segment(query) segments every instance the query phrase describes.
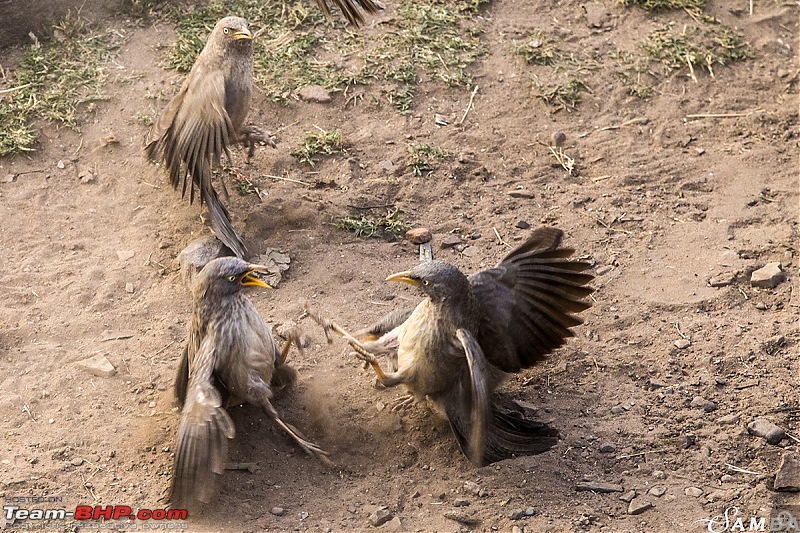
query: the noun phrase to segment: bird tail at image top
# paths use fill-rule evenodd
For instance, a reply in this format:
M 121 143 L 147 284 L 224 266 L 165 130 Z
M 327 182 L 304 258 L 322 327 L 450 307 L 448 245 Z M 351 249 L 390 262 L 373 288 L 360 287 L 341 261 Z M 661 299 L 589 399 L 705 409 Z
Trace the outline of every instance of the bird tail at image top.
M 228 440 L 234 438 L 235 430 L 231 418 L 222 406 L 220 393 L 210 384 L 192 384 L 181 415 L 175 452 L 174 470 L 169 496 L 169 500 L 173 508 L 193 508 L 197 502 L 207 503 L 213 497 L 216 477 L 223 473 L 227 459 Z
M 210 217 L 211 225 L 218 238 L 239 258 L 246 258 L 247 250 L 241 238 L 233 227 L 228 211 L 219 199 L 216 192 L 211 188 L 208 192 L 204 191 L 205 201 L 207 205 Z
M 378 0 L 333 0 L 336 5 L 347 19 L 350 24 L 354 26 L 358 26 L 364 23 L 364 19 L 359 7 L 365 11 L 372 14 L 384 9 L 386 7 Z M 331 18 L 330 10 L 327 4 L 327 0 L 315 0 L 318 6 L 325 16 L 329 19 Z

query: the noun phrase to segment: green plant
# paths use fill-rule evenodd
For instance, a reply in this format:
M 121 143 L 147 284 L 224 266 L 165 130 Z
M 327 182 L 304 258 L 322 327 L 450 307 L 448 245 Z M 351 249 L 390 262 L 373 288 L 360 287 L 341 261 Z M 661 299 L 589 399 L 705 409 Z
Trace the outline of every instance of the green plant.
M 379 237 L 387 234 L 396 235 L 402 234 L 412 226 L 400 219 L 400 213 L 399 209 L 388 210 L 385 216 L 377 218 L 369 218 L 363 215 L 355 216 L 346 216 L 339 220 L 336 225 L 342 229 L 355 233 L 356 236 L 363 237 Z
M 292 151 L 291 155 L 296 158 L 301 162 L 305 162 L 314 167 L 314 156 L 320 154 L 327 155 L 342 152 L 342 138 L 340 130 L 327 131 L 321 130 L 318 132 L 312 132 L 307 134 L 302 144 Z
M 448 152 L 442 148 L 434 146 L 428 143 L 414 143 L 407 146 L 407 151 L 408 157 L 406 167 L 411 170 L 413 175 L 419 176 L 426 172 L 434 171 L 438 164 L 448 156 Z

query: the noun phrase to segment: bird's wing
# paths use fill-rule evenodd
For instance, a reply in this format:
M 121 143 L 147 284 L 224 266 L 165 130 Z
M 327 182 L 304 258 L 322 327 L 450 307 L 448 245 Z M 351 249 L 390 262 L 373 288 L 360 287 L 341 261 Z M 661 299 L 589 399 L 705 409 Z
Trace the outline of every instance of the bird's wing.
M 356 338 L 362 340 L 373 340 L 379 338 L 404 323 L 411 315 L 415 308 L 401 308 L 393 311 L 387 314 L 375 323 L 367 327 L 352 334 Z
M 357 26 L 364 23 L 364 19 L 359 7 L 369 13 L 375 13 L 386 8 L 379 0 L 333 0 L 334 4 L 339 8 L 350 24 Z M 329 20 L 332 17 L 326 0 L 315 0 L 320 9 Z
M 220 393 L 213 385 L 211 379 L 214 357 L 215 335 L 211 331 L 204 339 L 191 362 L 189 384 L 178 430 L 173 477 L 170 489 L 169 500 L 175 509 L 194 505 L 195 501 L 208 502 L 214 494 L 214 486 L 217 476 L 223 473 L 227 456 L 228 439 L 232 439 L 236 433 L 233 422 L 223 407 Z
M 179 364 L 174 383 L 175 397 L 178 403 L 179 407 L 183 408 L 184 404 L 185 404 L 189 378 L 188 344 L 184 349 Z
M 562 231 L 551 228 L 542 228 L 533 232 L 529 240 L 508 254 L 496 267 L 473 274 L 469 279 L 472 290 L 478 301 L 482 312 L 478 339 L 486 354 L 487 359 L 495 366 L 506 372 L 516 372 L 541 360 L 554 349 L 562 345 L 565 339 L 575 335 L 569 328 L 583 323 L 575 314 L 588 308 L 591 304 L 582 300 L 594 291 L 586 286 L 594 277 L 584 272 L 591 266 L 586 262 L 568 260 L 574 250 L 560 247 Z
M 198 191 L 201 203 L 207 203 L 213 229 L 222 242 L 239 257 L 246 256 L 246 249 L 241 238 L 234 229 L 227 210 L 220 200 L 212 184 L 212 167 L 224 155 L 230 157 L 229 147 L 237 141 L 237 133 L 225 107 L 226 100 L 224 74 L 220 69 L 205 68 L 202 63 L 196 63 L 185 85 L 166 107 L 148 135 L 145 151 L 150 159 L 156 161 L 163 159 L 173 188 L 180 189 L 183 197 L 189 189 L 190 204 L 194 201 L 196 191 Z

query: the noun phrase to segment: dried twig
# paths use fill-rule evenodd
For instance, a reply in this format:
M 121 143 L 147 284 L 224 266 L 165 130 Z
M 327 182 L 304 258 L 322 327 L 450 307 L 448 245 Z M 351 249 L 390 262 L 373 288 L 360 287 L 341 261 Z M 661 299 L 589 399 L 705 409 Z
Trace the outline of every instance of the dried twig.
M 667 452 L 672 450 L 670 449 L 661 449 L 659 450 L 645 451 L 633 454 L 620 455 L 616 457 L 617 460 L 631 458 L 641 456 L 648 454 L 654 454 Z
M 688 114 L 686 116 L 687 119 L 708 118 L 729 118 L 746 117 L 756 113 L 762 112 L 761 108 L 752 111 L 740 113 L 710 113 Z
M 492 228 L 500 244 L 504 245 L 508 247 L 511 247 L 511 245 L 504 241 L 500 235 L 498 231 L 494 226 L 493 228 Z
M 736 472 L 749 474 L 756 475 L 763 475 L 760 473 L 744 469 L 728 463 L 724 463 L 726 467 L 727 467 Z
M 467 108 L 461 118 L 456 124 L 459 125 L 463 124 L 467 116 L 473 105 L 474 98 L 479 88 L 477 85 L 476 85 L 471 93 Z
M 274 179 L 279 180 L 295 183 L 303 185 L 307 187 L 313 187 L 313 184 L 308 183 L 303 181 L 281 176 L 273 175 L 267 175 L 266 177 Z

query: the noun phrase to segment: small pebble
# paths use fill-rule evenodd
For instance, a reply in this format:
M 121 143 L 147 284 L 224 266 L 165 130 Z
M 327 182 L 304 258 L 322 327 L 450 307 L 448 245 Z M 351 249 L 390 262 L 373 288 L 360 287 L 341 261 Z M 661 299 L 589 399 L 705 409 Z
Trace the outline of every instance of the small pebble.
M 701 489 L 697 487 L 687 487 L 684 491 L 685 495 L 691 497 L 699 497 L 703 495 L 705 492 Z
M 605 265 L 601 267 L 600 267 L 596 270 L 596 274 L 599 276 L 605 275 L 607 273 L 613 270 L 613 266 L 609 265 Z
M 476 232 L 477 233 L 473 233 L 468 237 L 472 240 L 477 240 L 481 238 L 482 236 L 481 234 Z
M 616 451 L 616 448 L 614 444 L 610 443 L 604 443 L 600 445 L 599 450 L 600 453 L 612 453 Z
M 134 283 L 126 283 L 125 289 L 127 293 L 132 294 L 135 292 L 135 288 L 133 284 Z
M 529 229 L 531 226 L 528 222 L 522 219 L 520 219 L 516 221 L 515 227 L 519 229 Z
M 623 502 L 629 503 L 635 498 L 637 494 L 635 490 L 631 490 L 620 496 L 620 500 L 625 501 Z
M 414 244 L 423 244 L 431 241 L 432 237 L 431 231 L 427 228 L 420 227 L 408 230 L 405 235 L 406 240 Z
M 522 509 L 515 509 L 511 511 L 510 511 L 508 517 L 509 515 L 509 519 L 514 520 L 519 520 L 525 517 L 525 511 Z
M 659 470 L 655 470 L 654 472 L 653 470 L 652 476 L 656 479 L 663 480 L 667 477 L 664 471 Z
M 785 275 L 781 269 L 781 264 L 778 262 L 772 262 L 759 269 L 752 272 L 750 283 L 752 287 L 763 288 L 773 288 L 785 280 Z
M 155 401 L 150 401 L 148 405 L 149 408 L 155 408 L 157 404 L 156 403 Z
M 470 481 L 466 481 L 464 485 L 464 489 L 466 492 L 470 494 L 477 495 L 480 493 L 480 487 L 477 483 Z
M 70 464 L 77 467 L 83 465 L 84 461 L 82 458 L 75 457 L 77 458 L 73 458 L 70 462 Z
M 758 418 L 750 423 L 747 427 L 748 432 L 752 435 L 764 438 L 769 444 L 776 445 L 786 436 L 784 429 L 763 418 Z
M 648 494 L 653 495 L 651 496 L 659 497 L 663 496 L 666 492 L 667 491 L 666 487 L 662 486 L 653 486 L 648 492 Z
M 683 349 L 687 348 L 691 345 L 691 341 L 682 338 L 675 341 L 674 344 L 678 349 Z
M 532 193 L 527 192 L 522 190 L 517 190 L 509 192 L 509 194 L 512 198 L 527 199 L 534 199 L 535 195 Z
M 286 511 L 284 508 L 275 506 L 277 507 L 270 508 L 270 513 L 276 516 L 281 516 L 285 515 Z
M 552 135 L 552 139 L 554 146 L 558 147 L 562 146 L 565 142 L 567 138 L 565 134 L 563 132 L 557 131 L 559 132 L 554 132 Z
M 640 501 L 634 498 L 629 504 L 628 511 L 627 511 L 629 515 L 636 515 L 640 514 L 653 507 L 652 503 L 648 501 Z
M 457 498 L 453 500 L 453 506 L 456 507 L 465 507 L 470 505 L 470 501 L 466 499 L 461 498 Z
M 384 507 L 377 510 L 369 516 L 369 520 L 370 524 L 377 528 L 392 519 L 393 515 L 387 508 Z
M 611 413 L 617 415 L 625 413 L 625 409 L 621 406 L 615 406 L 611 408 Z
M 730 414 L 717 419 L 716 422 L 721 425 L 735 425 L 739 423 L 740 417 L 738 414 Z

